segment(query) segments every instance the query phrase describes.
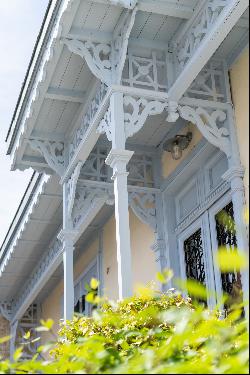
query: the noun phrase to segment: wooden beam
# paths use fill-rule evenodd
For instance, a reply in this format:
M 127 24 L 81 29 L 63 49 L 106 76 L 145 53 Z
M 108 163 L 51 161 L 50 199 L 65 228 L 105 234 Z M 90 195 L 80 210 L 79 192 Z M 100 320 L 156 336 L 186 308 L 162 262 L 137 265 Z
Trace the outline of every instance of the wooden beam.
M 70 102 L 79 103 L 84 103 L 85 99 L 85 92 L 81 91 L 72 90 L 56 88 L 51 87 L 49 88 L 48 89 L 46 95 L 45 93 L 45 98 L 54 100 Z
M 249 5 L 248 0 L 231 0 L 220 15 L 214 25 L 204 38 L 182 71 L 169 91 L 169 100 L 176 102 L 178 102 L 190 86 L 199 73 L 209 60 L 238 21 Z

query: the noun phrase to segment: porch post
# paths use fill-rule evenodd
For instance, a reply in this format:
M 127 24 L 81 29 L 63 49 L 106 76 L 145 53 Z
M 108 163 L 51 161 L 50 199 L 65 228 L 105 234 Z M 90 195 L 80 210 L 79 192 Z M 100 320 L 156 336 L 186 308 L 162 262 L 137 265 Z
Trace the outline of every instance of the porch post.
M 229 168 L 227 172 L 222 176 L 224 180 L 228 181 L 231 186 L 232 200 L 234 208 L 234 219 L 236 228 L 237 246 L 239 251 L 249 259 L 249 255 L 248 251 L 249 245 L 249 241 L 247 231 L 247 225 L 244 219 L 244 211 L 246 207 L 244 180 L 245 170 L 241 163 L 238 140 L 236 129 L 236 123 L 234 111 L 231 105 L 229 107 L 228 114 L 229 128 L 231 141 L 232 155 L 229 159 Z M 242 281 L 244 300 L 248 302 L 249 296 L 249 275 L 248 270 L 244 270 L 246 271 L 242 271 Z M 246 310 L 248 316 L 248 307 Z
M 74 311 L 74 281 L 73 269 L 74 240 L 75 232 L 72 228 L 72 226 L 68 216 L 67 209 L 67 186 L 65 183 L 63 186 L 63 230 L 59 233 L 59 238 L 63 244 L 63 255 L 64 277 L 64 321 L 73 319 Z
M 113 173 L 115 201 L 116 234 L 117 250 L 118 274 L 119 299 L 123 299 L 132 295 L 132 270 L 131 253 L 130 234 L 129 221 L 127 177 L 128 175 L 126 167 L 133 154 L 134 153 L 125 149 L 125 142 L 124 119 L 123 94 L 119 93 L 115 93 L 111 95 L 110 104 L 111 125 L 112 141 L 112 148 L 105 162 L 113 168 Z
M 16 335 L 19 322 L 17 319 L 15 322 L 10 322 L 10 354 L 10 360 L 13 360 L 13 356 L 16 349 Z

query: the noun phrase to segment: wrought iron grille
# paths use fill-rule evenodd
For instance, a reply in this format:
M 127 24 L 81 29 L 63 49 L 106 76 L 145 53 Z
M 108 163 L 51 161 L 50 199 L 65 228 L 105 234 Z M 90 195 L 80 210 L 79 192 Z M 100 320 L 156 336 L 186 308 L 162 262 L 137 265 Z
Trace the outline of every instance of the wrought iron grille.
M 232 252 L 237 251 L 237 243 L 235 226 L 234 217 L 234 211 L 232 202 L 231 202 L 221 210 L 215 217 L 216 221 L 216 226 L 218 246 L 219 248 L 222 247 L 227 248 L 228 252 Z M 234 302 L 238 301 L 241 294 L 242 288 L 241 277 L 240 272 L 233 272 L 221 273 L 221 279 L 223 292 L 227 293 L 234 301 Z M 226 305 L 225 308 L 229 308 Z
M 203 245 L 202 241 L 201 228 L 187 239 L 184 243 L 185 260 L 186 268 L 186 275 L 188 279 L 192 279 L 196 281 L 205 285 L 206 279 L 205 271 L 204 254 Z

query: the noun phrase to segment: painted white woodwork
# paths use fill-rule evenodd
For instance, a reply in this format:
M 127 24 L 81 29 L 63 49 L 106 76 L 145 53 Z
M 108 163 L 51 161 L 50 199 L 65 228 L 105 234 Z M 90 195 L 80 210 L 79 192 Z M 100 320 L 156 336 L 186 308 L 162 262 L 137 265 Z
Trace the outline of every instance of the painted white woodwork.
M 225 127 L 221 126 L 219 127 L 218 123 L 224 123 L 227 118 L 227 112 L 218 109 L 211 112 L 204 108 L 200 107 L 183 106 L 179 106 L 178 108 L 181 117 L 188 121 L 196 125 L 202 134 L 209 142 L 223 151 L 229 158 L 232 152 L 231 148 L 230 135 L 229 130 Z
M 185 19 L 189 19 L 193 14 L 193 10 L 192 6 L 196 2 L 189 1 L 187 5 L 181 4 L 177 1 L 170 0 L 132 0 L 133 1 L 127 0 L 94 0 L 95 2 L 100 3 L 111 3 L 115 5 L 127 8 L 132 8 L 137 4 L 138 9 L 144 12 L 153 13 L 168 16 L 181 18 Z M 156 7 L 156 1 L 158 2 Z
M 105 162 L 112 167 L 114 172 L 113 178 L 114 182 L 115 207 L 116 229 L 117 254 L 118 270 L 118 279 L 119 299 L 123 299 L 132 295 L 132 265 L 131 252 L 130 235 L 129 220 L 128 201 L 127 178 L 128 174 L 126 171 L 126 167 L 133 154 L 133 152 L 122 149 L 123 150 L 115 149 L 111 150 Z M 118 129 L 122 123 L 116 122 L 116 126 Z
M 51 140 L 43 140 L 33 139 L 31 138 L 28 142 L 32 149 L 41 153 L 44 158 L 48 164 L 50 168 L 54 171 L 60 176 L 62 175 L 64 170 L 65 164 L 65 146 L 63 141 L 60 142 Z
M 122 16 L 113 33 L 112 38 L 109 43 L 104 43 L 92 42 L 88 40 L 84 41 L 76 39 L 62 38 L 61 41 L 67 46 L 69 50 L 85 59 L 92 73 L 99 79 L 106 84 L 109 85 L 113 83 L 120 84 L 121 79 L 126 57 L 129 37 L 134 23 L 137 10 L 136 7 L 132 10 L 126 10 Z
M 232 200 L 234 208 L 234 216 L 236 231 L 238 251 L 244 255 L 249 262 L 249 251 L 248 253 L 249 246 L 249 242 L 246 225 L 244 218 L 245 209 L 246 205 L 245 196 L 245 191 L 243 178 L 244 178 L 245 171 L 244 167 L 240 166 L 231 166 L 228 170 L 223 176 L 223 179 L 227 181 L 231 184 L 231 190 Z M 242 270 L 242 281 L 244 297 L 244 301 L 248 301 L 249 297 L 249 273 L 247 269 Z M 250 308 L 246 307 L 247 315 L 249 314 L 249 309 Z
M 63 229 L 60 233 L 58 237 L 63 244 L 63 254 L 64 276 L 64 321 L 72 320 L 74 313 L 74 276 L 73 271 L 74 263 L 73 259 L 74 247 L 74 243 L 76 232 L 71 230 Z
M 11 320 L 12 312 L 12 303 L 8 302 L 0 302 L 0 316 L 3 316 L 6 320 L 10 321 Z
M 59 265 L 62 261 L 62 256 L 63 248 L 59 240 L 55 238 L 48 247 L 48 249 L 42 257 L 40 261 L 34 269 L 27 282 L 20 289 L 18 297 L 15 300 L 13 306 L 12 320 L 20 320 L 25 312 L 35 299 L 39 293 L 46 284 L 49 279 L 53 274 Z
M 190 86 L 201 70 L 206 64 L 245 11 L 249 5 L 248 0 L 210 0 L 205 2 L 198 15 L 195 14 L 183 31 L 183 35 L 179 35 L 179 40 L 175 41 L 177 52 L 177 60 L 180 65 L 180 70 L 177 79 L 169 91 L 169 96 L 171 100 L 176 101 L 180 99 Z
M 62 101 L 80 103 L 84 103 L 86 99 L 85 94 L 86 96 L 86 92 L 82 91 L 78 91 L 65 89 L 61 89 L 52 87 L 49 87 L 46 94 L 45 93 L 45 98 L 53 100 L 57 100 Z
M 82 164 L 83 163 L 79 162 L 76 167 L 71 177 L 66 183 L 66 188 L 67 192 L 66 197 L 66 201 L 67 219 L 65 217 L 65 220 L 69 220 L 72 221 L 72 213 L 74 205 L 75 199 L 77 182 L 79 177 L 82 166 Z
M 10 342 L 10 359 L 12 359 L 16 348 L 16 338 L 17 330 L 19 322 L 17 319 L 16 321 L 12 322 L 10 326 L 10 337 L 11 335 Z
M 8 139 L 13 136 L 15 138 L 10 140 L 8 151 L 11 155 L 11 168 L 15 169 L 15 163 L 21 158 L 26 146 L 26 142 L 24 138 L 28 138 L 32 131 L 32 127 L 38 118 L 43 101 L 43 98 L 47 91 L 58 62 L 60 58 L 63 46 L 56 42 L 61 36 L 63 32 L 65 33 L 69 32 L 73 20 L 79 6 L 80 0 L 63 0 L 57 12 L 56 21 L 49 25 L 49 21 L 54 11 L 55 6 L 51 8 L 50 12 L 37 47 L 28 75 L 22 95 L 15 117 L 12 129 L 8 136 Z M 48 40 L 44 50 L 42 46 L 48 27 L 50 27 L 50 32 Z M 21 155 L 18 155 L 18 151 L 21 146 Z M 16 125 L 17 127 L 17 136 L 13 135 L 16 131 Z M 34 72 L 36 73 L 33 81 L 32 76 Z M 38 57 L 42 50 L 41 58 Z M 21 112 L 24 108 L 24 113 Z

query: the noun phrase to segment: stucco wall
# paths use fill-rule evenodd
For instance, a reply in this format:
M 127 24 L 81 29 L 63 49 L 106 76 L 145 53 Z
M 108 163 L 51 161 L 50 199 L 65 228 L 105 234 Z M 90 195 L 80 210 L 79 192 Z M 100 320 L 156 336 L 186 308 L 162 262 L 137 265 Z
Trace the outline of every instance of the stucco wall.
M 131 243 L 132 261 L 133 283 L 134 292 L 136 290 L 137 286 L 142 284 L 144 285 L 156 279 L 155 278 L 157 270 L 154 256 L 154 252 L 149 248 L 154 242 L 154 234 L 152 230 L 138 219 L 130 209 L 130 221 Z M 104 290 L 104 294 L 111 299 L 118 299 L 117 268 L 115 223 L 115 219 L 113 215 L 104 228 L 104 251 L 103 258 Z
M 230 72 L 231 82 L 232 97 L 235 110 L 236 123 L 237 129 L 238 140 L 240 148 L 241 161 L 246 170 L 245 178 L 246 200 L 249 208 L 249 49 L 247 47 L 234 64 Z
M 162 159 L 162 172 L 163 178 L 167 178 L 178 166 L 190 153 L 193 149 L 199 142 L 202 138 L 202 135 L 196 126 L 192 124 L 188 125 L 188 131 L 186 128 L 179 132 L 179 134 L 185 134 L 189 131 L 191 131 L 193 135 L 192 141 L 187 149 L 183 151 L 183 153 L 182 158 L 178 160 L 174 160 L 172 157 L 171 153 L 167 152 L 163 152 Z

